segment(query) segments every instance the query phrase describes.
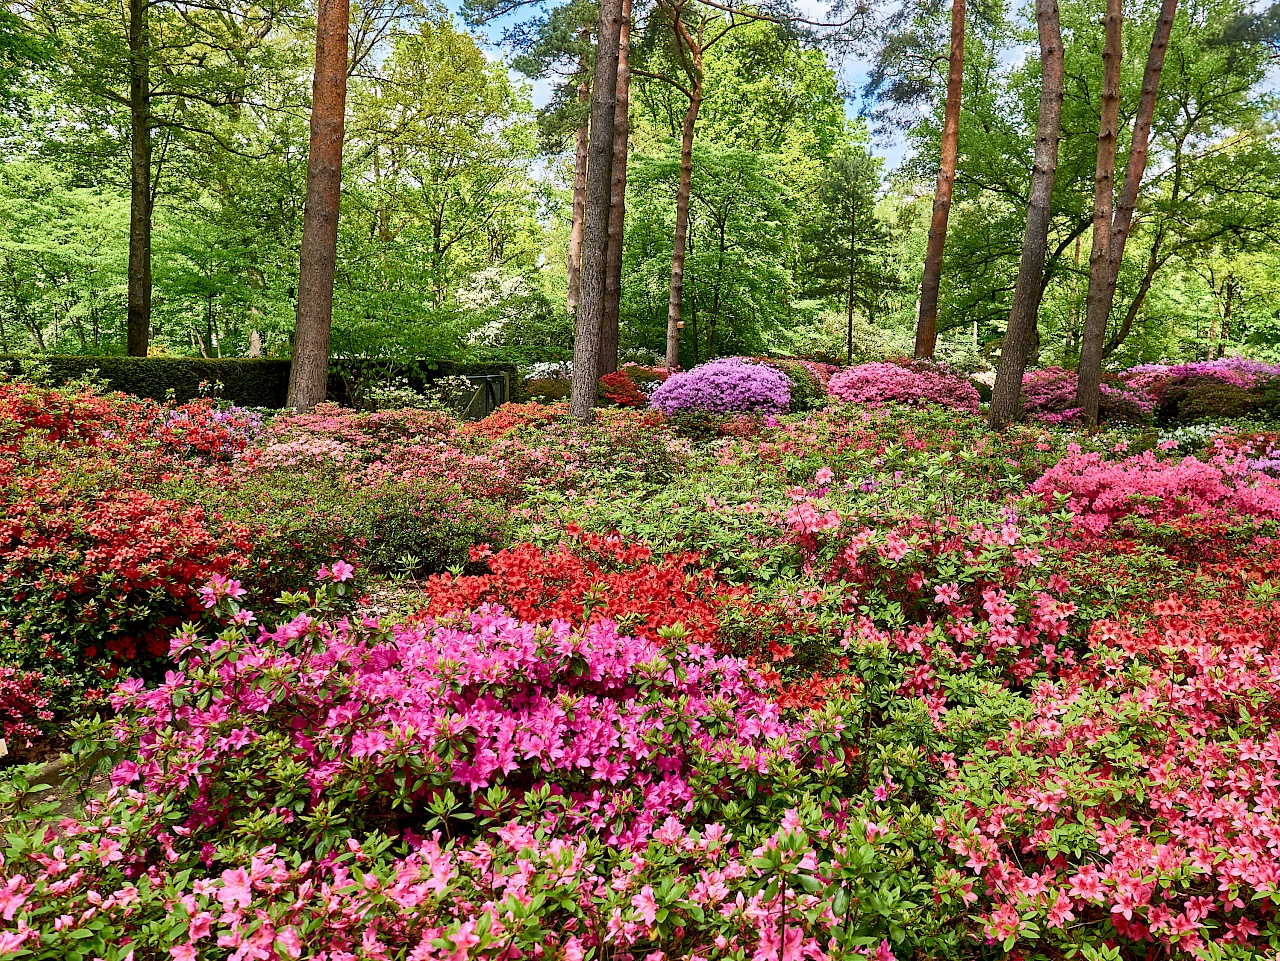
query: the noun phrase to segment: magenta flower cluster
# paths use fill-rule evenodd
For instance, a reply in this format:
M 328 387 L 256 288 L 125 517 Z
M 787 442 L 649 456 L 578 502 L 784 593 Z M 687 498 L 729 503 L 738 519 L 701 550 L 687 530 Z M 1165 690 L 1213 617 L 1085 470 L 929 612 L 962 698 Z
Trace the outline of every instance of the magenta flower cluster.
M 163 739 L 142 738 L 136 761 L 124 761 L 113 772 L 113 783 L 158 795 L 195 789 L 199 798 L 184 826 L 192 832 L 222 827 L 242 815 L 234 771 L 268 763 L 264 751 L 283 752 L 307 771 L 308 806 L 333 796 L 356 797 L 370 818 L 382 803 L 423 803 L 446 787 L 470 796 L 500 783 L 523 790 L 544 781 L 570 797 L 554 827 L 570 834 L 587 828 L 618 845 L 642 844 L 667 816 L 691 812 L 699 780 L 755 779 L 782 763 L 819 770 L 833 762 L 829 752 L 814 749 L 815 721 L 784 722 L 761 677 L 736 658 L 718 657 L 706 646 L 681 645 L 676 653 L 651 641 L 619 634 L 613 623 L 601 620 L 577 632 L 563 621 L 541 629 L 486 606 L 457 623 L 425 621 L 381 629 L 373 621 L 323 623 L 306 614 L 244 642 L 211 641 L 207 651 L 189 635 L 173 643 L 182 670 L 153 690 L 128 680 L 114 697 L 115 708 L 140 715 L 144 729 L 165 732 Z M 229 598 L 240 585 L 211 585 L 209 593 Z M 397 788 L 396 780 L 407 776 L 415 788 Z
M 1227 357 L 1218 359 L 1177 364 L 1151 364 L 1135 366 L 1124 372 L 1121 376 L 1128 385 L 1136 388 L 1149 389 L 1173 378 L 1183 377 L 1212 379 L 1241 388 L 1248 388 L 1264 380 L 1280 377 L 1280 365 L 1238 357 Z
M 669 415 L 693 412 L 713 414 L 730 414 L 783 413 L 789 409 L 791 401 L 791 386 L 786 374 L 774 368 L 742 357 L 717 359 L 671 376 L 654 390 L 650 397 L 650 405 Z
M 1023 378 L 1022 395 L 1022 411 L 1029 419 L 1047 424 L 1073 424 L 1080 420 L 1081 411 L 1077 402 L 1077 372 L 1056 367 L 1052 367 L 1026 373 Z M 1129 389 L 1123 384 L 1112 384 L 1104 382 L 1101 386 L 1100 419 L 1108 422 L 1138 424 L 1149 421 L 1156 402 L 1141 389 Z
M 923 364 L 868 363 L 845 369 L 832 376 L 827 384 L 828 394 L 839 400 L 873 407 L 894 403 L 911 406 L 934 405 L 976 413 L 979 405 L 980 396 L 972 384 L 943 367 Z
M 1280 519 L 1280 481 L 1253 469 L 1247 455 L 1219 450 L 1208 462 L 1189 456 L 1179 460 L 1161 460 L 1151 450 L 1115 462 L 1099 452 L 1082 452 L 1073 444 L 1071 452 L 1035 481 L 1030 489 L 1052 503 L 1055 494 L 1064 494 L 1079 526 L 1100 534 L 1113 523 L 1125 517 L 1141 517 L 1165 522 L 1194 515 L 1223 521 Z

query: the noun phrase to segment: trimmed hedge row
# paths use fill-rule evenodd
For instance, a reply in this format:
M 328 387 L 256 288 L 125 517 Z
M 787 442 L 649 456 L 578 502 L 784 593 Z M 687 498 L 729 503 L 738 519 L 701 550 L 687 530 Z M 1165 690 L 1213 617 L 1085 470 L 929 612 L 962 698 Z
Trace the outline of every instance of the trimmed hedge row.
M 179 403 L 210 393 L 241 406 L 277 409 L 285 407 L 291 361 L 287 359 L 99 356 L 59 355 L 0 355 L 0 371 L 17 375 L 26 364 L 37 364 L 50 370 L 53 381 L 63 383 L 84 377 L 93 370 L 112 390 L 162 401 L 171 393 Z M 406 378 L 411 385 L 419 389 L 431 380 L 444 376 L 504 374 L 512 391 L 521 383 L 515 363 L 466 364 L 448 361 L 410 361 L 384 362 L 336 361 L 335 367 L 377 372 L 380 367 L 389 375 Z M 347 404 L 350 400 L 342 369 L 331 372 L 328 387 L 329 398 Z
M 214 392 L 216 383 L 223 386 L 216 394 L 242 406 L 279 409 L 285 405 L 290 365 L 290 360 L 251 358 L 208 359 L 204 358 L 42 355 L 36 356 L 0 355 L 0 368 L 11 374 L 19 373 L 24 364 L 34 363 L 49 369 L 55 382 L 61 383 L 82 378 L 94 369 L 111 389 L 156 400 L 164 400 L 171 390 L 178 403 Z

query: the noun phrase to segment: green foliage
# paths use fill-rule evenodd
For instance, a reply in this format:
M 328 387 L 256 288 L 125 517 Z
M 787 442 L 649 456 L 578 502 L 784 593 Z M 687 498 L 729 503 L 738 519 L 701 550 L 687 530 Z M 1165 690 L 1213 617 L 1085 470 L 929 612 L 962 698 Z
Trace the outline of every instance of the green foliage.
M 819 190 L 817 216 L 805 228 L 803 281 L 809 294 L 843 302 L 846 321 L 844 360 L 853 363 L 853 333 L 855 312 L 873 325 L 885 306 L 886 295 L 901 286 L 893 266 L 886 256 L 888 232 L 876 213 L 876 195 L 880 182 L 880 163 L 871 156 L 860 138 L 842 146 L 826 165 Z

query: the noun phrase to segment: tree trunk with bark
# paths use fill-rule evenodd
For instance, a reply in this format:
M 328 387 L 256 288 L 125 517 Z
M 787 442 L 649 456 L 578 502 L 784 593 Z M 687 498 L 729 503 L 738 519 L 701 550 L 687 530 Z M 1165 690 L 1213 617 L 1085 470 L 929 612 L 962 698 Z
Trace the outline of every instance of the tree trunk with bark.
M 681 319 L 684 267 L 686 255 L 686 237 L 688 225 L 692 174 L 692 148 L 695 126 L 702 99 L 702 81 L 699 62 L 698 67 L 699 76 L 692 78 L 689 102 L 682 129 L 680 176 L 676 200 L 676 212 L 669 297 L 666 348 L 666 366 L 673 370 L 679 366 L 679 323 Z
M 1095 177 L 1094 235 L 1085 321 L 1078 372 L 1077 404 L 1081 409 L 1084 422 L 1092 425 L 1098 422 L 1101 393 L 1101 369 L 1106 331 L 1127 239 L 1130 231 L 1149 152 L 1149 142 L 1159 84 L 1178 0 L 1163 0 L 1149 50 L 1122 189 L 1112 213 L 1117 131 L 1121 17 L 1120 0 L 1108 0 L 1107 43 L 1104 53 L 1103 112 L 1099 135 L 1098 172 Z M 1114 71 L 1115 104 L 1108 116 L 1108 77 Z M 1110 139 L 1104 152 L 1104 133 L 1110 121 Z M 1106 58 L 1113 45 L 1115 66 Z M 1104 154 L 1108 166 L 1103 184 Z
M 937 316 L 945 242 L 953 191 L 958 152 L 958 138 L 963 78 L 963 57 L 965 30 L 965 0 L 953 0 L 951 25 L 949 67 L 940 155 L 940 162 L 922 279 L 914 354 L 918 358 L 933 357 L 937 335 Z
M 347 75 L 349 14 L 349 0 L 320 0 L 317 15 L 316 53 L 310 126 L 310 136 L 293 355 L 287 397 L 288 406 L 296 410 L 309 410 L 326 398 L 340 197 Z
M 571 316 L 576 312 L 580 300 L 581 280 L 581 258 L 585 202 L 585 192 L 587 168 L 588 122 L 585 117 L 577 130 L 575 141 L 575 163 L 571 227 L 567 260 L 567 290 L 566 305 Z M 587 104 L 590 97 L 590 85 L 586 77 L 587 62 L 584 55 L 580 68 L 583 73 L 583 78 L 579 85 L 578 94 L 580 103 Z
M 1118 140 L 1119 90 L 1122 59 L 1122 0 L 1107 0 L 1099 129 L 1097 140 L 1090 263 L 1090 280 L 1086 297 L 1086 319 L 1081 341 L 1081 351 L 1078 368 L 1077 405 L 1082 409 L 1085 423 L 1096 423 L 1100 400 L 1101 358 L 1109 305 L 1104 303 L 1103 291 L 1110 264 L 1111 230 L 1113 215 L 1115 166 Z
M 630 82 L 629 41 L 632 0 L 623 0 L 620 32 L 614 128 L 608 243 L 600 350 L 600 374 L 614 373 L 618 368 L 621 282 L 625 220 L 625 200 L 629 135 L 629 86 Z
M 1036 0 L 1036 17 L 1041 57 L 1041 86 L 1034 161 L 1020 265 L 990 406 L 990 426 L 998 429 L 1013 421 L 1019 414 L 1022 381 L 1028 355 L 1037 329 L 1038 313 L 1043 290 L 1042 279 L 1047 252 L 1053 186 L 1056 173 L 1060 135 L 1060 118 L 1064 92 L 1064 53 L 1057 0 Z
M 129 92 L 131 123 L 131 190 L 127 292 L 127 353 L 132 356 L 146 356 L 148 351 L 152 293 L 151 237 L 152 215 L 151 169 L 152 159 L 151 124 L 151 94 L 149 64 L 150 42 L 148 23 L 149 0 L 129 0 Z
M 605 271 L 607 256 L 611 177 L 614 143 L 614 125 L 619 59 L 619 42 L 622 19 L 622 0 L 603 0 L 598 24 L 590 120 L 581 271 L 581 297 L 576 315 L 573 375 L 571 385 L 570 414 L 580 420 L 590 421 L 598 394 L 599 352 L 604 303 Z

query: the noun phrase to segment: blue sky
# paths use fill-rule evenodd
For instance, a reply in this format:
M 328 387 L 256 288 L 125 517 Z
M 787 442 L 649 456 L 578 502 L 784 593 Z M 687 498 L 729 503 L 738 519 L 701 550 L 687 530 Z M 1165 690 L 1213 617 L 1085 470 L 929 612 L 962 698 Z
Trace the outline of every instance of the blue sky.
M 853 94 L 846 104 L 846 112 L 852 116 L 859 110 L 856 93 L 861 90 L 867 76 L 867 64 L 865 60 L 849 56 L 836 64 L 844 88 Z M 901 137 L 878 136 L 873 139 L 872 148 L 875 154 L 885 158 L 888 170 L 896 167 L 905 154 L 906 146 Z M 531 85 L 534 105 L 540 107 L 547 103 L 551 94 L 551 82 L 546 80 L 534 80 Z M 798 6 L 804 15 L 818 19 L 827 13 L 825 5 L 817 0 L 799 0 Z M 497 39 L 502 35 L 504 21 L 498 21 L 485 31 L 490 38 Z M 446 6 L 456 15 L 461 6 L 460 0 L 446 0 Z M 489 44 L 488 49 L 492 56 L 498 57 L 503 52 L 494 44 Z M 532 15 L 531 9 L 525 15 Z

